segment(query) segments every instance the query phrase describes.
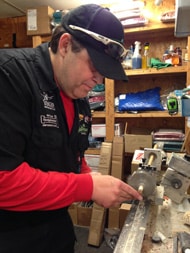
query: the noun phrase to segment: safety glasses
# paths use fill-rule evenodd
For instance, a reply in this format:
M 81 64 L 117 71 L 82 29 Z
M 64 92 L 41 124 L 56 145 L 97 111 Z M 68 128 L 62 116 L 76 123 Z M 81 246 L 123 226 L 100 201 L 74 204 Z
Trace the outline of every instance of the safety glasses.
M 121 62 L 125 59 L 127 54 L 129 50 L 126 50 L 122 44 L 116 41 L 101 35 L 77 26 L 73 25 L 69 25 L 69 27 L 73 30 L 77 30 L 82 32 L 88 35 L 97 41 L 101 42 L 102 44 L 106 45 L 106 48 L 105 52 L 110 56 Z

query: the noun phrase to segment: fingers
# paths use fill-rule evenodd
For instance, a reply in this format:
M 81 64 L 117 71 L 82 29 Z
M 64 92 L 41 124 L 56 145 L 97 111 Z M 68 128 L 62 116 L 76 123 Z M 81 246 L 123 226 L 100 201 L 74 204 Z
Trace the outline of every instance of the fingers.
M 141 194 L 132 187 L 129 185 L 125 183 L 121 185 L 122 189 L 122 195 L 120 196 L 124 197 L 128 197 L 132 199 L 135 199 L 142 200 L 142 198 L 143 198 Z
M 121 196 L 118 197 L 118 201 L 121 205 L 122 202 L 129 201 L 136 199 L 138 200 L 142 200 L 142 196 L 140 194 L 140 197 L 135 198 L 134 195 L 132 195 L 128 193 L 129 194 L 123 194 L 122 192 Z
M 133 199 L 142 200 L 142 197 L 137 191 L 127 184 L 119 179 L 113 177 L 108 175 L 93 175 L 92 173 L 93 184 L 93 188 L 92 199 L 97 203 L 98 203 L 107 208 L 121 204 L 123 202 L 133 200 Z

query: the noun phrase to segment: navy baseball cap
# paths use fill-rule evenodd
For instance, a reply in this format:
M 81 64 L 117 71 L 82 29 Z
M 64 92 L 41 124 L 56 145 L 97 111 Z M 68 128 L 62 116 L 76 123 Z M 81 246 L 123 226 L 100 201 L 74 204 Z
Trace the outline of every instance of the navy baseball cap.
M 107 78 L 118 80 L 122 80 L 127 81 L 128 79 L 122 66 L 122 62 L 126 56 L 127 52 L 123 45 L 124 39 L 124 31 L 121 23 L 114 14 L 110 12 L 108 8 L 104 8 L 98 5 L 94 4 L 86 4 L 73 9 L 63 16 L 61 24 L 65 29 L 68 32 L 73 36 L 86 48 L 96 70 L 103 76 Z

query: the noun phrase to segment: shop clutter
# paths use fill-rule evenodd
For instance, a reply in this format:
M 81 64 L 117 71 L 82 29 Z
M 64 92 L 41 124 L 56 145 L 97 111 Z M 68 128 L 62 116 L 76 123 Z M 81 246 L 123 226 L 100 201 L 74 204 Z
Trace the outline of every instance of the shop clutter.
M 143 44 L 139 41 L 135 41 L 133 45 L 131 45 L 128 49 L 129 51 L 123 63 L 123 67 L 126 69 L 142 69 L 155 68 L 159 69 L 174 66 L 182 66 L 182 62 L 187 60 L 187 49 L 183 49 L 183 56 L 182 53 L 182 49 L 178 46 L 174 47 L 174 45 L 169 45 L 165 50 L 163 53 L 162 59 L 151 57 L 150 52 L 150 46 L 151 46 L 150 42 L 146 42 L 142 45 Z
M 104 110 L 105 106 L 105 85 L 103 84 L 97 84 L 88 94 L 88 100 L 90 105 L 90 109 L 93 111 L 96 110 L 100 111 Z
M 190 86 L 187 86 L 187 87 L 181 90 L 174 90 L 172 93 L 171 91 L 167 97 L 167 109 L 170 115 L 177 114 L 178 112 L 181 116 L 188 117 L 190 116 Z
M 178 129 L 160 129 L 158 130 L 153 132 L 153 144 L 161 143 L 164 151 L 176 152 L 180 152 L 181 149 L 184 141 L 185 139 L 185 135 L 182 130 Z
M 97 84 L 88 94 L 88 99 L 91 111 L 93 112 L 96 111 L 104 111 L 105 107 L 105 85 L 103 84 Z M 105 135 L 105 124 L 99 124 L 101 125 L 93 126 L 92 125 L 92 130 L 89 136 L 89 147 L 92 148 L 100 148 L 101 146 L 102 141 L 104 141 Z
M 116 4 L 111 6 L 110 10 L 121 22 L 124 27 L 130 27 L 143 26 L 147 24 L 148 22 L 148 20 L 143 13 L 144 6 L 144 2 L 142 1 L 134 1 L 130 0 L 126 6 L 123 3 L 122 5 Z
M 156 111 L 154 110 L 160 111 L 164 110 L 164 109 L 161 103 L 160 96 L 160 88 L 158 87 L 154 87 L 156 88 L 146 90 L 144 91 L 132 93 L 123 94 L 119 95 L 119 108 L 118 106 L 119 111 L 123 111 L 136 113 L 144 111 Z
M 171 115 L 179 114 L 180 115 L 185 117 L 189 117 L 190 115 L 190 85 L 185 88 L 180 90 L 174 90 L 165 94 L 160 95 L 160 92 L 161 88 L 157 87 L 138 92 L 133 92 L 129 93 L 121 94 L 115 100 L 115 108 L 116 106 L 118 112 L 137 113 L 139 113 L 147 111 L 162 111 L 166 110 Z

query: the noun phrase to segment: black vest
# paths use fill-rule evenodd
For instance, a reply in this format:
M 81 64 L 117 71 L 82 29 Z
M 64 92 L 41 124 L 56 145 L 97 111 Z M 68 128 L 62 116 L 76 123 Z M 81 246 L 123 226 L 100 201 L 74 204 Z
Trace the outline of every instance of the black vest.
M 85 150 L 88 148 L 88 135 L 91 128 L 91 111 L 87 99 L 78 99 L 74 101 L 75 114 L 73 126 L 71 133 L 69 134 L 65 111 L 62 104 L 58 89 L 52 91 L 39 93 L 34 97 L 38 98 L 33 109 L 33 131 L 30 142 L 29 142 L 25 152 L 25 160 L 33 167 L 39 168 L 44 171 L 76 172 L 76 173 L 80 172 L 80 168 L 81 160 L 84 155 Z

